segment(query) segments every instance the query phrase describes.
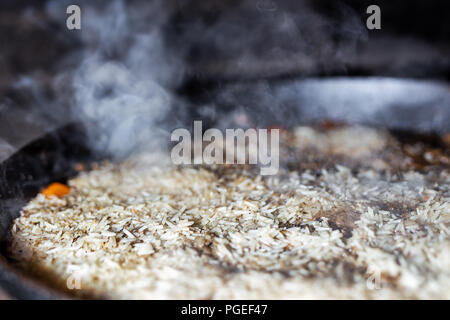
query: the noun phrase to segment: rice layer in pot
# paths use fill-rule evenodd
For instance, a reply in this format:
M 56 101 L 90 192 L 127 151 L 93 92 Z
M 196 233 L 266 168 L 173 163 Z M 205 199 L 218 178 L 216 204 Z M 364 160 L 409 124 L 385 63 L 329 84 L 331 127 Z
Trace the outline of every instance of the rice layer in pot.
M 253 166 L 218 166 L 179 167 L 154 165 L 148 154 L 134 157 L 120 164 L 104 163 L 69 180 L 70 193 L 60 197 L 49 197 L 39 194 L 24 208 L 12 226 L 12 238 L 9 253 L 19 266 L 63 289 L 78 295 L 112 298 L 193 299 L 257 299 L 342 298 L 374 299 L 379 298 L 450 298 L 450 165 L 447 150 L 428 147 L 421 143 L 401 143 L 387 131 L 362 127 L 344 127 L 323 128 L 301 127 L 281 134 L 281 168 L 278 175 L 261 177 Z

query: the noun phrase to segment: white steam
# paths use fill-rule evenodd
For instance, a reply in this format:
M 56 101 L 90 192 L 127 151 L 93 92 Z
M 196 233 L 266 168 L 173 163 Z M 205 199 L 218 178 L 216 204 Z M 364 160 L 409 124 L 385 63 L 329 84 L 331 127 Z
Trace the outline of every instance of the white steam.
M 105 151 L 119 158 L 133 152 L 160 147 L 169 141 L 169 124 L 174 122 L 170 113 L 175 102 L 171 90 L 181 77 L 183 69 L 179 61 L 170 55 L 165 48 L 161 30 L 166 21 L 168 12 L 164 7 L 162 1 L 139 3 L 135 6 L 126 6 L 124 2 L 116 0 L 95 5 L 87 3 L 82 4 L 82 29 L 80 33 L 83 49 L 82 63 L 71 76 L 74 97 L 72 111 L 75 118 L 85 124 L 93 145 L 98 151 Z M 59 2 L 49 6 L 49 11 L 60 12 L 60 6 L 66 5 Z
M 82 13 L 80 36 L 81 63 L 74 71 L 58 77 L 61 81 L 69 79 L 73 86 L 72 111 L 74 118 L 85 124 L 93 146 L 100 151 L 106 151 L 117 157 L 122 158 L 136 151 L 151 150 L 168 145 L 171 129 L 181 125 L 180 120 L 186 120 L 183 110 L 187 107 L 174 93 L 175 88 L 181 83 L 188 65 L 191 71 L 200 65 L 213 73 L 244 75 L 253 74 L 260 76 L 271 74 L 276 70 L 281 73 L 300 72 L 307 74 L 316 70 L 326 70 L 330 60 L 343 65 L 350 51 L 354 51 L 357 42 L 366 38 L 364 25 L 356 13 L 341 5 L 335 18 L 328 18 L 315 12 L 308 1 L 281 1 L 274 6 L 271 2 L 241 1 L 238 6 L 214 4 L 220 12 L 211 26 L 201 18 L 208 6 L 200 1 L 193 1 L 182 4 L 169 1 L 134 1 L 128 2 L 115 0 L 95 2 L 83 1 L 79 3 Z M 47 7 L 48 13 L 58 19 L 70 1 L 53 1 Z M 230 95 L 228 101 L 234 108 L 246 107 L 237 96 Z M 232 122 L 222 118 L 221 128 L 230 126 L 236 122 L 233 115 Z M 280 105 L 278 96 L 274 96 L 268 108 Z M 248 102 L 250 108 L 260 105 L 261 101 L 253 100 Z M 280 115 L 290 120 L 289 110 L 285 110 Z M 181 25 L 177 32 L 173 32 L 173 23 Z

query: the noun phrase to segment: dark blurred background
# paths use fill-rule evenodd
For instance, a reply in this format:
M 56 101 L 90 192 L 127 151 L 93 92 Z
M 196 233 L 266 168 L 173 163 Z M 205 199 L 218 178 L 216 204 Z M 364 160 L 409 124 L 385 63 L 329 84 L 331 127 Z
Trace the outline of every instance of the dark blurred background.
M 174 56 L 183 67 L 169 87 L 181 96 L 198 94 L 236 80 L 303 78 L 307 77 L 368 76 L 431 79 L 448 82 L 450 78 L 450 22 L 447 0 L 373 1 L 357 0 L 327 1 L 273 1 L 265 0 L 245 1 L 231 0 L 193 1 L 169 0 L 158 6 L 159 16 L 164 16 L 158 23 L 165 49 L 163 55 Z M 25 143 L 32 137 L 67 121 L 70 117 L 69 107 L 73 104 L 72 89 L 70 85 L 71 74 L 86 57 L 83 47 L 96 44 L 83 28 L 83 16 L 91 7 L 107 16 L 110 12 L 105 7 L 109 1 L 44 1 L 3 0 L 0 5 L 0 160 Z M 64 9 L 68 4 L 79 4 L 82 10 L 82 30 L 69 31 L 65 26 L 67 16 Z M 381 6 L 381 30 L 367 30 L 365 23 L 368 16 L 366 9 L 371 3 Z M 120 61 L 128 45 L 126 36 L 122 44 L 104 52 L 110 59 Z M 156 17 L 134 21 L 131 14 L 132 30 L 146 31 L 147 24 Z M 149 6 L 152 1 L 127 1 L 121 6 L 138 9 Z M 121 33 L 121 27 L 113 28 L 106 24 L 105 31 Z M 110 23 L 114 24 L 115 15 Z

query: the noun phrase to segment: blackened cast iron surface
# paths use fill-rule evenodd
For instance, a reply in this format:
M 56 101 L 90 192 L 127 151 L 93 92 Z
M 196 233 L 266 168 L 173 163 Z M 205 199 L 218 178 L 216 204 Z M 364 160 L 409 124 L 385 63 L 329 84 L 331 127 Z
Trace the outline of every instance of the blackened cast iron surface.
M 0 261 L 0 285 L 13 297 L 21 299 L 42 299 L 65 298 L 64 294 L 55 291 L 17 270 L 10 264 L 5 256 L 5 251 L 10 233 L 9 228 L 13 219 L 18 216 L 22 207 L 46 185 L 55 181 L 63 182 L 76 174 L 75 164 L 80 162 L 84 163 L 99 160 L 99 154 L 94 155 L 87 146 L 84 132 L 81 125 L 72 124 L 61 128 L 33 142 L 16 153 L 0 165 L 0 242 L 1 246 Z

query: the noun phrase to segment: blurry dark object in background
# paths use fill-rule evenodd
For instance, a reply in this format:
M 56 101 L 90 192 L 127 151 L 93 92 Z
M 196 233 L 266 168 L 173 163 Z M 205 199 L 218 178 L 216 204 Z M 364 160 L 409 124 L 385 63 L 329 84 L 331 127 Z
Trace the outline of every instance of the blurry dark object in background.
M 364 0 L 323 0 L 319 1 L 305 0 L 211 0 L 207 1 L 195 0 L 182 1 L 168 0 L 165 6 L 171 17 L 166 27 L 166 43 L 173 51 L 183 55 L 188 64 L 189 74 L 197 77 L 220 78 L 255 78 L 277 76 L 374 75 L 449 79 L 450 61 L 450 20 L 448 16 L 448 1 L 443 0 L 379 1 L 375 3 L 381 7 L 382 21 L 382 30 L 367 30 L 365 23 L 367 16 L 366 9 L 374 1 Z M 8 1 L 0 3 L 0 41 L 2 48 L 0 52 L 1 84 L 5 81 L 5 67 L 9 76 L 26 73 L 38 68 L 50 71 L 64 54 L 82 45 L 76 42 L 77 33 L 64 30 L 66 13 L 61 12 L 61 21 L 55 21 L 44 11 L 49 1 Z M 147 6 L 149 1 L 135 0 L 124 2 L 128 6 Z M 92 3 L 79 1 L 79 5 L 87 10 Z
M 248 114 L 252 120 L 247 126 L 264 128 L 277 125 L 287 128 L 296 126 L 300 123 L 320 123 L 324 118 L 335 123 L 357 123 L 371 126 L 422 132 L 434 132 L 443 133 L 450 132 L 450 95 L 448 85 L 442 82 L 423 80 L 368 77 L 370 78 L 331 77 L 319 79 L 291 79 L 281 80 L 243 81 L 224 84 L 217 88 L 210 88 L 197 97 L 197 103 L 206 107 L 193 110 L 196 114 L 195 118 L 201 119 L 210 126 L 225 129 L 237 126 L 234 116 Z
M 179 92 L 188 96 L 193 102 L 210 104 L 216 100 L 215 92 L 223 90 L 223 83 L 227 81 L 265 79 L 282 80 L 289 78 L 293 80 L 308 77 L 345 76 L 374 76 L 450 80 L 450 21 L 446 1 L 377 1 L 381 9 L 382 30 L 366 30 L 366 9 L 373 1 L 291 1 L 287 0 L 275 1 L 264 0 L 254 1 L 189 1 L 179 7 L 168 27 L 167 45 L 182 52 L 187 63 L 187 80 Z M 265 112 L 275 115 L 290 111 L 282 108 L 279 101 L 272 101 L 272 107 Z M 240 106 L 238 97 L 233 97 L 234 107 L 228 103 L 218 109 L 252 108 L 248 102 Z M 222 117 L 220 109 L 215 115 L 205 108 L 212 118 Z M 272 84 L 268 84 L 265 95 L 270 97 Z M 203 117 L 202 109 L 196 108 L 193 112 Z M 259 87 L 251 84 L 245 88 Z M 274 113 L 273 106 L 280 106 Z M 266 104 L 265 99 L 258 104 Z M 381 91 L 374 95 L 382 96 Z
M 166 43 L 174 51 L 182 55 L 187 63 L 188 76 L 200 79 L 223 79 L 297 76 L 362 75 L 449 79 L 450 60 L 450 22 L 446 0 L 377 1 L 382 13 L 382 29 L 370 31 L 365 28 L 366 7 L 374 2 L 367 0 L 322 1 L 300 0 L 239 0 L 181 1 L 169 0 L 166 6 L 172 17 L 166 27 Z M 37 72 L 44 76 L 39 82 L 45 83 L 66 53 L 71 53 L 82 45 L 77 39 L 77 34 L 64 29 L 66 14 L 62 11 L 60 22 L 50 18 L 45 9 L 49 1 L 6 0 L 0 3 L 0 72 L 0 90 L 11 85 L 21 75 Z M 128 6 L 147 5 L 147 1 L 126 1 Z M 88 8 L 89 2 L 79 1 L 81 7 Z
M 55 78 L 66 58 L 79 48 L 80 43 L 75 35 L 71 36 L 57 22 L 50 19 L 43 7 L 44 1 L 18 1 L 2 1 L 0 5 L 0 137 L 6 139 L 8 143 L 14 146 L 20 146 L 27 142 L 30 136 L 37 135 L 54 128 L 63 122 L 67 114 L 68 102 L 63 100 L 68 96 L 61 86 L 64 82 Z
M 382 30 L 367 30 L 365 23 L 368 16 L 365 11 L 372 1 L 295 1 L 289 0 L 225 1 L 183 1 L 169 26 L 169 45 L 183 50 L 192 75 L 205 78 L 252 78 L 290 76 L 344 75 L 376 75 L 406 77 L 433 77 L 449 79 L 449 55 L 450 22 L 446 1 L 378 1 L 382 16 Z
M 169 51 L 180 57 L 185 63 L 185 73 L 177 92 L 196 103 L 196 97 L 231 80 L 275 79 L 335 76 L 382 76 L 450 80 L 450 23 L 446 0 L 377 1 L 382 13 L 382 29 L 370 31 L 365 28 L 366 8 L 373 2 L 364 0 L 323 1 L 301 0 L 234 0 L 184 1 L 171 0 L 163 2 L 169 18 L 164 27 L 164 41 Z M 71 73 L 83 59 L 79 54 L 84 45 L 80 38 L 80 32 L 69 31 L 65 26 L 66 12 L 51 16 L 48 11 L 51 1 L 6 0 L 0 3 L 0 135 L 8 145 L 15 147 L 23 145 L 30 138 L 70 120 L 68 109 L 72 101 L 70 82 Z M 76 1 L 86 13 L 91 6 L 111 3 L 111 1 Z M 124 1 L 125 6 L 136 9 L 149 5 L 148 0 Z

